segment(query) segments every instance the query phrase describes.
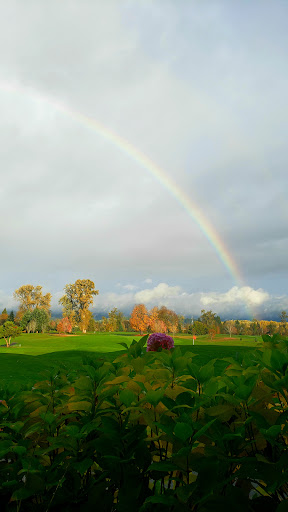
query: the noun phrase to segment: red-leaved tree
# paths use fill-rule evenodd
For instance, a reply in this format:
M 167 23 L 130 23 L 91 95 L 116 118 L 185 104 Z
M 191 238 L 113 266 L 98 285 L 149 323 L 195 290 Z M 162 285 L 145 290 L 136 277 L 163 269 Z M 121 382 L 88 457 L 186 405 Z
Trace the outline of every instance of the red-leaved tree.
M 68 317 L 64 317 L 58 324 L 57 327 L 57 331 L 60 333 L 71 333 L 72 329 L 72 325 Z

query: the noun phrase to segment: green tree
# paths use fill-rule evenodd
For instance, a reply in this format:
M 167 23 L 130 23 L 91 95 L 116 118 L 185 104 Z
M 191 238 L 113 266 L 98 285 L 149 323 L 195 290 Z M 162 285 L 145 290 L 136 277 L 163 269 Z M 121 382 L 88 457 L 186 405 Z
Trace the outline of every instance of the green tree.
M 17 327 L 16 325 L 9 321 L 6 321 L 0 328 L 0 338 L 4 338 L 7 346 L 8 348 L 11 344 L 11 339 L 21 335 L 21 328 Z
M 124 314 L 115 307 L 115 308 L 112 309 L 108 314 L 109 321 L 114 324 L 115 328 L 114 330 L 117 331 L 123 331 Z
M 21 328 L 26 330 L 28 333 L 37 331 L 40 332 L 45 332 L 49 325 L 50 321 L 50 314 L 44 309 L 37 308 L 32 311 L 26 311 L 23 316 L 20 324 Z
M 50 321 L 50 314 L 44 309 L 37 308 L 33 311 L 32 316 L 32 320 L 36 320 L 36 330 L 39 332 L 45 332 L 49 325 Z
M 281 333 L 283 336 L 287 334 L 287 323 L 288 315 L 286 311 L 284 309 L 281 313 L 280 317 L 281 323 L 281 328 L 280 326 Z
M 22 330 L 26 330 L 27 332 L 31 332 L 31 330 L 27 329 L 30 321 L 32 320 L 32 312 L 30 311 L 26 311 L 23 315 L 21 319 L 20 326 Z
M 253 336 L 260 335 L 261 333 L 260 325 L 259 324 L 257 320 L 258 319 L 253 319 L 251 323 L 250 324 L 250 329 L 251 333 Z
M 13 310 L 12 310 L 9 315 L 8 318 L 8 320 L 14 323 L 15 319 L 14 313 Z
M 208 328 L 206 325 L 199 321 L 194 321 L 191 327 L 188 331 L 189 333 L 197 335 L 203 335 L 208 333 Z
M 83 280 L 78 279 L 74 284 L 67 284 L 64 289 L 66 294 L 60 298 L 59 302 L 63 308 L 63 317 L 68 317 L 73 326 L 80 325 L 83 332 L 86 332 L 92 315 L 88 308 L 93 302 L 93 296 L 99 294 L 99 291 L 95 289 L 95 283 L 89 279 Z
M 210 310 L 206 312 L 204 309 L 202 310 L 201 311 L 201 315 L 198 320 L 208 327 L 208 329 L 211 328 L 215 327 L 217 325 L 221 324 L 221 320 L 219 316 L 218 316 Z

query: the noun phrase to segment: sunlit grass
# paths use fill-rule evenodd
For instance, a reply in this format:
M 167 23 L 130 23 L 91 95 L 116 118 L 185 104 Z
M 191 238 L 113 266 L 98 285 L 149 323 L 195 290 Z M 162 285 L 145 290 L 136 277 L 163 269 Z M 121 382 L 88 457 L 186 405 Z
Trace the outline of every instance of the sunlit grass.
M 133 339 L 131 335 L 123 333 L 97 333 L 73 336 L 62 336 L 46 334 L 24 334 L 15 340 L 16 344 L 8 348 L 0 346 L 0 389 L 14 383 L 24 386 L 31 386 L 36 381 L 41 379 L 41 373 L 45 370 L 60 366 L 70 370 L 79 367 L 85 357 L 100 358 L 107 357 L 112 360 L 125 349 L 119 343 L 124 341 L 129 345 Z M 190 350 L 199 356 L 195 358 L 200 366 L 212 359 L 233 356 L 242 356 L 245 352 L 257 346 L 255 339 L 259 341 L 262 337 L 243 336 L 245 337 L 236 336 L 234 340 L 220 334 L 212 341 L 206 336 L 197 336 L 194 347 L 191 335 L 174 336 L 175 345 L 181 345 L 185 351 Z

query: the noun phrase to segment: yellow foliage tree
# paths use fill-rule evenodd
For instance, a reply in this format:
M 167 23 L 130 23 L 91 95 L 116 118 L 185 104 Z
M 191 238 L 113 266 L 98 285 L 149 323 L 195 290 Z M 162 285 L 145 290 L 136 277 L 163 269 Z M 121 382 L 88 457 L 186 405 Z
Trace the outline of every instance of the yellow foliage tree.
M 151 332 L 163 332 L 157 330 L 157 325 L 155 325 L 159 322 L 158 315 L 159 310 L 157 306 L 156 306 L 152 308 L 149 313 L 150 324 L 150 328 Z
M 47 311 L 49 311 L 51 303 L 51 296 L 50 292 L 45 295 L 42 294 L 42 286 L 35 286 L 27 284 L 22 286 L 14 292 L 14 299 L 21 303 L 19 308 L 21 312 L 32 311 L 36 308 L 40 309 L 44 309 Z
M 63 317 L 68 317 L 73 326 L 78 325 L 84 333 L 86 331 L 92 314 L 89 310 L 89 306 L 93 303 L 93 296 L 99 294 L 99 291 L 95 289 L 95 285 L 94 282 L 88 279 L 84 280 L 79 279 L 73 284 L 67 284 L 64 289 L 66 294 L 60 298 L 59 302 L 63 308 Z

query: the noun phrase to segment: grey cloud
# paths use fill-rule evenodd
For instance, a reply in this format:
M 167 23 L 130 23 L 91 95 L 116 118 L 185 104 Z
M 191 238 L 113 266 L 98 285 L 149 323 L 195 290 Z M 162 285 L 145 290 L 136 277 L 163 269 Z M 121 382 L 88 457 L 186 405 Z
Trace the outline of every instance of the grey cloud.
M 92 276 L 104 293 L 112 289 L 115 282 L 139 283 L 149 276 L 156 282 L 176 282 L 201 291 L 212 289 L 222 293 L 234 284 L 216 253 L 195 222 L 162 183 L 93 128 L 84 116 L 90 116 L 128 140 L 158 164 L 204 213 L 221 236 L 252 288 L 265 288 L 269 282 L 269 293 L 285 292 L 287 240 L 287 171 L 286 139 L 287 125 L 287 68 L 283 65 L 287 49 L 287 36 L 283 21 L 287 9 L 279 0 L 257 12 L 250 5 L 239 2 L 189 2 L 180 8 L 170 1 L 164 10 L 160 1 L 143 2 L 129 1 L 124 6 L 115 1 L 52 2 L 31 1 L 27 3 L 11 0 L 3 9 L 0 24 L 0 102 L 1 166 L 4 171 L 0 193 L 2 217 L 7 219 L 2 228 L 1 266 L 11 281 L 7 291 L 17 286 L 19 278 L 28 283 L 34 275 L 54 290 L 82 274 Z M 70 113 L 61 111 L 65 104 Z

